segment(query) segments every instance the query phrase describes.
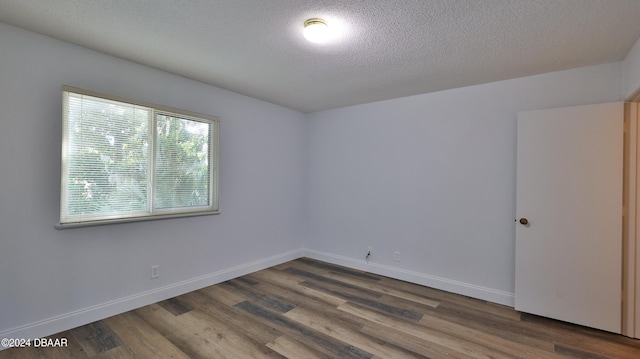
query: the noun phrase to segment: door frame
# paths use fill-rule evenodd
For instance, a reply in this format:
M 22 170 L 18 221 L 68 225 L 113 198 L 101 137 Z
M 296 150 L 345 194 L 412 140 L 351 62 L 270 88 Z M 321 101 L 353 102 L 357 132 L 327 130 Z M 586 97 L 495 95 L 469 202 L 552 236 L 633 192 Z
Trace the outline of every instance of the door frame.
M 622 335 L 634 338 L 640 338 L 640 234 L 638 230 L 640 223 L 640 201 L 638 200 L 640 184 L 640 168 L 638 164 L 640 157 L 640 88 L 634 94 L 625 101 L 624 122 L 624 159 L 623 192 L 623 256 L 622 261 L 623 265 L 622 292 Z

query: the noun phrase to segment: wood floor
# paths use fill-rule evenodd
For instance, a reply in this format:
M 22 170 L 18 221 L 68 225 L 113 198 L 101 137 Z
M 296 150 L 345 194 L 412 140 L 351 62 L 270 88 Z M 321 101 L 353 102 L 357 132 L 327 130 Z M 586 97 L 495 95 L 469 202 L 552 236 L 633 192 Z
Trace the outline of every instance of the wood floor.
M 13 348 L 0 352 L 0 358 L 294 358 L 494 358 L 591 358 L 640 359 L 640 341 L 613 334 L 517 312 L 511 308 L 313 260 L 303 258 L 67 331 L 51 337 L 67 339 L 69 346 L 62 348 Z

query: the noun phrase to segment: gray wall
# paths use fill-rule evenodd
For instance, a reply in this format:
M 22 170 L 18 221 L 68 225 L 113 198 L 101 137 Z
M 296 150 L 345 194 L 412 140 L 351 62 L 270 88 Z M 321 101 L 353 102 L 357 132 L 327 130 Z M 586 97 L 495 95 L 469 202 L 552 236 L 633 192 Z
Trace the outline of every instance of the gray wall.
M 623 88 L 623 94 L 625 100 L 636 92 L 636 90 L 640 89 L 640 39 L 638 39 L 622 64 L 623 66 L 622 80 Z

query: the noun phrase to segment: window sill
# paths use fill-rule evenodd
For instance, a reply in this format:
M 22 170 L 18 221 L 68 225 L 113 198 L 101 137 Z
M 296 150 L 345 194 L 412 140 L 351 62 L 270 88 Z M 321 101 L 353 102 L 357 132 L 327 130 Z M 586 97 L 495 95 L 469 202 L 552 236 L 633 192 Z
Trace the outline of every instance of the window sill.
M 141 217 L 117 219 L 103 220 L 81 222 L 69 223 L 59 223 L 54 226 L 57 230 L 63 230 L 75 228 L 89 227 L 116 224 L 135 222 L 153 221 L 157 220 L 190 217 L 194 217 L 212 215 L 217 215 L 221 213 L 220 211 L 211 211 L 209 212 L 186 213 L 174 214 L 160 215 Z

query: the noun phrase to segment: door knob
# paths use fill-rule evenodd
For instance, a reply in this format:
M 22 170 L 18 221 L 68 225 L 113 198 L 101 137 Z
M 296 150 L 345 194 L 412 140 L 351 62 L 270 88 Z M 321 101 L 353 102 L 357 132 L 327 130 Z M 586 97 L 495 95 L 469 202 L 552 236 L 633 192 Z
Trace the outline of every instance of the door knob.
M 521 218 L 519 221 L 519 223 L 523 225 L 527 225 L 529 223 L 527 219 L 525 218 Z

